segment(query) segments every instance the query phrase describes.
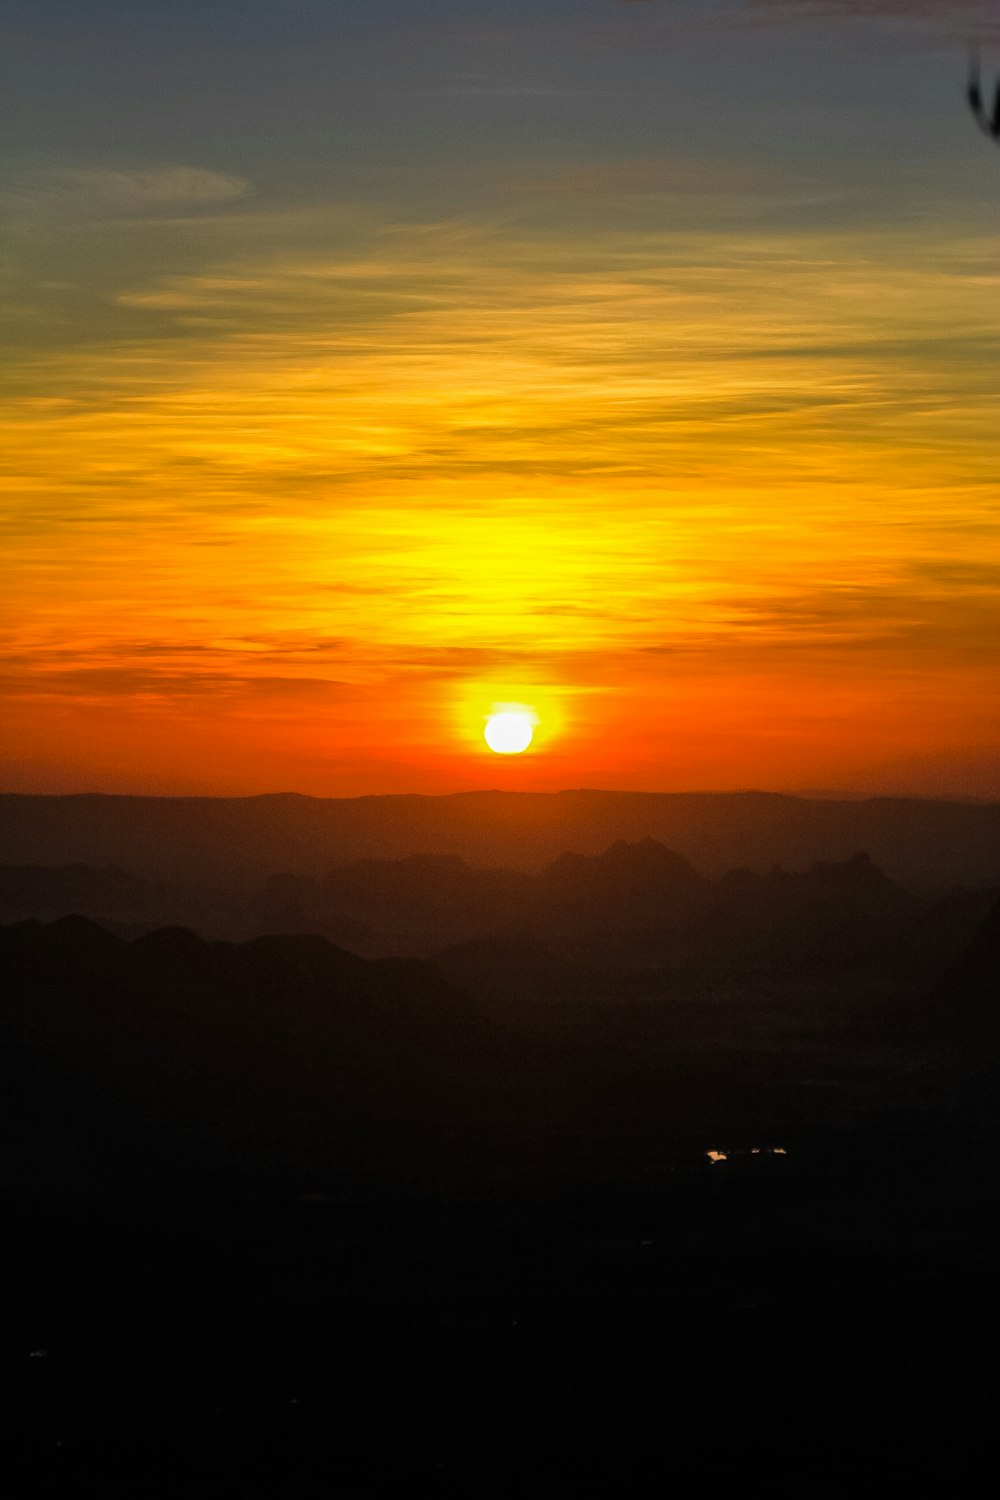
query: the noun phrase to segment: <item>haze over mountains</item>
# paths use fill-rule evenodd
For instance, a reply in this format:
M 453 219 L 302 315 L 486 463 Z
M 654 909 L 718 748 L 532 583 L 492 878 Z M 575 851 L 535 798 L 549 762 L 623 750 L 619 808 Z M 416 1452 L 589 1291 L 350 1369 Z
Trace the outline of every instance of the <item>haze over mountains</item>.
M 322 938 L 305 934 L 208 943 L 186 928 L 160 929 L 127 943 L 81 917 L 0 926 L 1 1028 L 6 1079 L 22 1098 L 22 1135 L 8 1166 L 32 1198 L 98 1191 L 129 1195 L 140 1180 L 174 1192 L 202 1187 L 285 1193 L 344 1180 L 448 1185 L 545 1178 L 594 1187 L 608 1172 L 617 1182 L 658 1183 L 667 1161 L 694 1166 L 712 1142 L 737 1151 L 771 1138 L 798 1152 L 876 1138 L 888 1126 L 908 1139 L 980 1128 L 976 1092 L 991 1082 L 1000 1032 L 1000 902 L 996 902 L 937 986 L 886 986 L 861 969 L 846 983 L 843 963 L 719 988 L 690 975 L 680 987 L 659 975 L 643 986 L 623 987 L 612 972 L 571 972 L 531 939 L 465 946 L 427 961 L 360 959 Z
M 554 797 L 206 800 L 6 797 L 0 889 L 0 1072 L 20 1115 L 3 1148 L 17 1217 L 30 1228 L 25 1280 L 34 1462 L 66 1491 L 125 1484 L 161 1465 L 178 1492 L 225 1493 L 266 1473 L 274 1493 L 295 1493 L 295 1465 L 337 1471 L 359 1495 L 402 1486 L 416 1470 L 437 1484 L 443 1446 L 467 1493 L 516 1494 L 526 1473 L 553 1473 L 590 1429 L 606 1435 L 608 1494 L 663 1472 L 663 1411 L 691 1490 L 730 1494 L 759 1454 L 788 1456 L 816 1493 L 852 1493 L 857 1473 L 895 1475 L 917 1413 L 922 1437 L 911 1462 L 947 1492 L 961 1423 L 992 1431 L 985 1396 L 996 1340 L 984 1317 L 994 1287 L 997 1204 L 988 1162 L 997 1130 L 1000 911 L 995 806 L 742 797 L 664 798 L 578 792 Z M 508 1453 L 495 1490 L 478 1483 L 482 1453 Z M 572 1493 L 590 1493 L 587 1449 L 572 1464 Z M 942 1427 L 941 1370 L 958 1415 Z M 705 1488 L 711 1452 L 725 1481 Z
M 477 992 L 499 993 L 503 973 L 511 991 L 522 995 L 569 989 L 599 991 L 629 975 L 639 980 L 656 972 L 721 977 L 837 969 L 925 979 L 944 972 L 966 947 L 1000 889 L 1000 881 L 952 887 L 940 895 L 919 895 L 888 878 L 862 851 L 841 862 L 817 862 L 802 871 L 733 869 L 717 879 L 704 878 L 688 860 L 650 838 L 633 845 L 620 840 L 598 855 L 564 854 L 536 874 L 498 869 L 477 869 L 454 855 L 415 855 L 399 860 L 364 860 L 337 866 L 319 877 L 287 873 L 271 876 L 247 891 L 243 882 L 209 892 L 203 886 L 143 879 L 113 866 L 0 866 L 0 921 L 86 916 L 122 936 L 136 936 L 163 926 L 185 925 L 207 938 L 245 939 L 268 934 L 316 934 L 366 958 L 429 957 Z
M 713 878 L 740 866 L 763 872 L 777 864 L 799 870 L 817 861 L 842 861 L 863 850 L 891 879 L 937 891 L 955 883 L 995 879 L 1000 873 L 1000 804 L 894 798 L 841 801 L 762 793 L 645 793 L 579 790 L 556 793 L 480 792 L 439 797 L 403 796 L 321 799 L 289 794 L 243 798 L 151 798 L 147 797 L 0 795 L 0 857 L 6 865 L 117 865 L 140 877 L 211 881 L 259 878 L 284 871 L 320 876 L 333 866 L 367 858 L 398 859 L 417 854 L 454 854 L 476 866 L 535 871 L 566 853 L 597 854 L 619 840 L 635 843 L 650 837 L 693 862 L 701 873 Z

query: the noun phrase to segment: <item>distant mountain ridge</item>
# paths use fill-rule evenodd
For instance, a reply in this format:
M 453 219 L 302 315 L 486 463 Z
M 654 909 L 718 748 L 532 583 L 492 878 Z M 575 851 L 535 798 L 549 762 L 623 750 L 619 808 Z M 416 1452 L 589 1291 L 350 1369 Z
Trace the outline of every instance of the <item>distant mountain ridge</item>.
M 891 879 L 932 890 L 1000 878 L 1000 804 L 894 798 L 842 801 L 767 793 L 649 793 L 581 790 L 552 793 L 478 792 L 432 797 L 408 795 L 331 799 L 282 794 L 245 798 L 152 798 L 86 794 L 70 796 L 0 794 L 0 858 L 6 864 L 120 866 L 144 878 L 205 882 L 244 879 L 248 885 L 282 871 L 317 876 L 337 865 L 367 859 L 396 860 L 415 855 L 456 856 L 476 866 L 535 872 L 568 851 L 591 856 L 620 841 L 657 840 L 713 878 L 741 865 L 763 873 L 777 864 L 801 869 L 817 861 L 844 861 L 863 849 Z
M 666 966 L 718 973 L 776 972 L 831 963 L 910 975 L 944 973 L 971 940 L 1000 887 L 953 888 L 938 900 L 923 899 L 887 876 L 864 852 L 843 861 L 819 861 L 798 872 L 777 866 L 762 874 L 741 867 L 709 880 L 687 859 L 650 838 L 635 844 L 618 841 L 597 855 L 562 854 L 535 875 L 502 869 L 477 869 L 456 856 L 425 855 L 339 864 L 319 877 L 288 872 L 262 880 L 255 890 L 219 887 L 211 901 L 182 886 L 145 882 L 116 869 L 0 867 L 0 920 L 48 920 L 72 914 L 92 919 L 122 937 L 136 937 L 156 927 L 194 927 L 204 938 L 245 940 L 272 934 L 319 936 L 367 959 L 434 957 L 446 953 L 459 964 L 456 977 L 470 962 L 491 991 L 490 954 L 495 955 L 497 974 L 534 953 L 531 982 L 562 985 L 570 972 L 606 975 Z

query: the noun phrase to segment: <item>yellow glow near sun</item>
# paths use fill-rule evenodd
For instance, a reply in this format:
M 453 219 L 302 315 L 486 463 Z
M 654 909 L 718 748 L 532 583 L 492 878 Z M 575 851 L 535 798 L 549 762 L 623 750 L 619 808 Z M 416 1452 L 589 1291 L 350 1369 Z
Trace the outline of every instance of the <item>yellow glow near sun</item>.
M 533 734 L 532 716 L 525 711 L 505 711 L 492 714 L 487 721 L 484 732 L 486 743 L 493 752 L 500 754 L 519 754 L 526 750 L 532 742 Z

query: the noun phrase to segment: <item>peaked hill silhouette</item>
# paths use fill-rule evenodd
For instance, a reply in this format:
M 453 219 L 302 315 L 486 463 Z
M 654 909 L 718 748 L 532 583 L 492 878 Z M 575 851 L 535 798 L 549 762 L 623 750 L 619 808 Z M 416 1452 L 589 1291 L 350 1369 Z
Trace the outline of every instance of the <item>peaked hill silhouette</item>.
M 29 1153 L 28 1168 L 36 1175 L 58 1174 L 66 1135 L 88 1137 L 95 1160 L 153 1175 L 166 1171 L 196 1178 L 206 1170 L 245 1169 L 257 1177 L 331 1169 L 346 1159 L 356 1164 L 390 1138 L 394 1149 L 413 1157 L 456 1129 L 497 1069 L 502 1046 L 474 1004 L 427 965 L 416 961 L 367 962 L 317 937 L 267 937 L 240 944 L 208 943 L 185 929 L 164 929 L 127 943 L 82 918 L 70 917 L 49 925 L 28 922 L 0 929 L 4 1052 L 40 1140 L 55 1118 L 74 1122 L 43 1171 Z
M 318 880 L 290 875 L 272 878 L 255 908 L 255 919 L 268 930 L 319 931 L 369 954 L 396 950 L 428 956 L 447 952 L 449 966 L 459 962 L 456 950 L 465 947 L 465 962 L 476 965 L 491 993 L 498 986 L 485 975 L 486 954 L 493 951 L 502 967 L 512 971 L 519 951 L 525 948 L 523 989 L 538 990 L 543 972 L 560 988 L 581 962 L 617 966 L 642 957 L 731 960 L 756 956 L 773 962 L 836 961 L 894 958 L 914 943 L 922 951 L 918 921 L 924 905 L 881 871 L 865 853 L 841 862 L 822 862 L 796 874 L 777 868 L 766 875 L 734 870 L 717 881 L 706 880 L 686 858 L 647 838 L 634 845 L 620 840 L 598 855 L 564 854 L 533 876 L 495 870 L 477 870 L 451 858 L 376 862 L 341 867 Z M 944 959 L 960 950 L 961 936 L 950 949 L 942 943 Z
M 1000 877 L 1000 804 L 881 797 L 847 802 L 767 793 L 641 793 L 585 790 L 554 793 L 479 792 L 433 797 L 408 796 L 320 799 L 291 794 L 238 798 L 0 795 L 0 848 L 13 864 L 121 866 L 144 878 L 179 878 L 209 886 L 223 878 L 255 882 L 282 870 L 316 876 L 334 865 L 370 858 L 397 859 L 416 854 L 456 855 L 476 865 L 535 871 L 567 851 L 593 855 L 617 841 L 655 838 L 713 877 L 739 865 L 765 871 L 777 864 L 799 868 L 818 860 L 844 860 L 862 848 L 896 881 L 938 889 Z
M 1 912 L 9 921 L 83 914 L 127 938 L 160 926 L 190 926 L 206 937 L 240 939 L 271 934 L 316 934 L 364 958 L 427 957 L 467 945 L 467 961 L 491 944 L 503 968 L 513 965 L 519 943 L 534 944 L 548 956 L 525 966 L 523 991 L 541 992 L 547 975 L 557 990 L 581 979 L 580 963 L 604 983 L 612 969 L 659 962 L 709 965 L 874 964 L 945 971 L 970 940 L 992 899 L 990 888 L 955 888 L 934 900 L 917 897 L 884 874 L 865 853 L 791 872 L 778 866 L 765 874 L 738 868 L 713 881 L 702 876 L 688 860 L 651 838 L 631 845 L 621 839 L 598 855 L 563 854 L 535 875 L 500 869 L 478 869 L 456 856 L 422 855 L 391 861 L 368 859 L 335 867 L 319 877 L 290 873 L 270 876 L 256 890 L 222 885 L 212 892 L 139 879 L 116 869 L 0 867 Z
M 620 839 L 596 857 L 567 852 L 542 870 L 536 882 L 537 899 L 545 911 L 572 915 L 577 919 L 600 926 L 641 928 L 647 925 L 681 925 L 705 907 L 710 887 L 688 860 L 650 837 L 632 845 Z

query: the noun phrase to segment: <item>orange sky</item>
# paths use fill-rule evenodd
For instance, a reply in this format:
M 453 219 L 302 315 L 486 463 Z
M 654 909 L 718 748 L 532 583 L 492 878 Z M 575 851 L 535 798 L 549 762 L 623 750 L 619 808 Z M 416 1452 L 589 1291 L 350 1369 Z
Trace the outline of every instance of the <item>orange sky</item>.
M 996 350 L 1000 319 L 995 237 L 975 196 L 994 192 L 997 166 L 959 116 L 950 155 L 917 148 L 901 168 L 907 197 L 884 214 L 851 198 L 851 173 L 872 168 L 820 149 L 821 171 L 772 147 L 697 157 L 638 139 L 605 156 L 499 142 L 463 203 L 474 161 L 427 148 L 424 172 L 450 172 L 450 204 L 398 202 L 388 165 L 370 189 L 326 184 L 314 166 L 285 188 L 269 161 L 218 150 L 199 166 L 101 156 L 25 160 L 6 191 L 21 278 L 2 479 L 10 559 L 3 605 L 6 790 L 301 791 L 326 795 L 484 786 L 833 789 L 999 795 Z M 492 757 L 481 739 L 485 714 L 506 700 L 533 705 L 540 725 L 525 757 Z

